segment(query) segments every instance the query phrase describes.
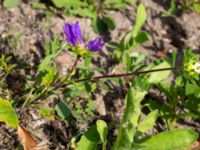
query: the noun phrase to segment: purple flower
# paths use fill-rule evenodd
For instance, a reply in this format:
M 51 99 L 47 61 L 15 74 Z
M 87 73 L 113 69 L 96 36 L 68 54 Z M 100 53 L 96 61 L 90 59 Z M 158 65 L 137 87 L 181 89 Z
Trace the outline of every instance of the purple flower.
M 81 30 L 79 26 L 79 22 L 78 21 L 74 24 L 70 24 L 66 23 L 64 27 L 64 32 L 66 36 L 66 41 L 67 43 L 76 47 L 78 47 L 83 49 L 87 49 L 93 52 L 102 50 L 103 46 L 104 46 L 104 42 L 102 38 L 101 37 L 97 37 L 97 38 L 88 42 L 82 37 L 82 35 Z
M 76 23 L 71 25 L 67 23 L 66 23 L 64 28 L 64 32 L 66 36 L 66 42 L 74 46 L 76 45 L 78 41 L 82 41 L 82 34 L 79 26 L 79 22 L 77 21 Z
M 102 38 L 101 37 L 97 37 L 97 38 L 92 41 L 93 40 L 89 41 L 88 45 L 88 49 L 91 51 L 98 51 L 102 49 L 104 45 L 104 42 Z

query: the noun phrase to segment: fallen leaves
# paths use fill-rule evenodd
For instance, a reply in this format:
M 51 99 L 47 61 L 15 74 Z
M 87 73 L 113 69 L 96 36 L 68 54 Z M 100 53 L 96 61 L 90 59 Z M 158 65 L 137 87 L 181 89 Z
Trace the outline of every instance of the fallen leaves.
M 36 141 L 26 129 L 21 125 L 19 125 L 18 128 L 18 134 L 20 141 L 23 146 L 24 150 L 30 150 L 36 146 L 37 145 Z
M 48 142 L 43 141 L 38 144 L 37 143 L 36 141 L 30 133 L 21 125 L 19 125 L 18 128 L 18 136 L 21 143 L 24 149 L 25 150 L 48 150 L 47 143 Z

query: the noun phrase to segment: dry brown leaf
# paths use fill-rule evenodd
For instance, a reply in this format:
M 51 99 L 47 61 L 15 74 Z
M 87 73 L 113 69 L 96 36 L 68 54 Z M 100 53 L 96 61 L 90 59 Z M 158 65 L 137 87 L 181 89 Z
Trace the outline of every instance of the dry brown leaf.
M 28 131 L 21 125 L 19 125 L 18 128 L 18 136 L 22 145 L 24 149 L 25 150 L 30 150 L 36 146 L 37 145 L 36 141 Z

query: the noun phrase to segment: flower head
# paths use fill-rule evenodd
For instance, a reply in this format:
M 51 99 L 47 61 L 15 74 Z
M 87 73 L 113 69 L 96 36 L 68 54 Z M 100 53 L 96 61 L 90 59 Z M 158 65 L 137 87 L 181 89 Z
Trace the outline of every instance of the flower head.
M 66 42 L 74 46 L 76 45 L 78 41 L 82 41 L 82 34 L 79 26 L 79 22 L 78 21 L 74 24 L 70 24 L 66 23 L 64 28 L 64 32 L 66 36 Z
M 93 52 L 102 50 L 103 46 L 104 46 L 104 42 L 102 38 L 100 37 L 95 38 L 95 39 L 88 42 L 82 37 L 82 33 L 80 27 L 79 28 L 79 23 L 78 21 L 74 24 L 70 24 L 66 23 L 64 27 L 64 32 L 66 36 L 66 42 L 71 45 L 78 48 L 83 49 L 88 49 L 88 50 Z
M 89 41 L 88 45 L 88 49 L 91 51 L 98 51 L 102 49 L 104 45 L 104 42 L 102 38 L 101 37 L 97 37 L 96 39 Z
M 198 74 L 200 74 L 200 62 L 196 62 L 192 67 L 193 70 Z

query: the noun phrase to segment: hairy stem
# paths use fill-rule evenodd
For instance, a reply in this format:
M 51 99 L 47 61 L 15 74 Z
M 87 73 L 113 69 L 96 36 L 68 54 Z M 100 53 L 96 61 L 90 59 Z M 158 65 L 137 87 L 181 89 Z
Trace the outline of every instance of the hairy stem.
M 60 88 L 66 87 L 75 83 L 83 82 L 88 81 L 93 81 L 99 79 L 117 78 L 122 78 L 130 76 L 137 76 L 143 74 L 151 73 L 153 72 L 157 72 L 170 70 L 179 69 L 177 68 L 160 68 L 162 69 L 158 69 L 143 71 L 136 71 L 131 73 L 121 74 L 113 74 L 109 75 L 97 76 L 90 77 L 81 79 L 75 80 L 69 83 L 61 83 L 58 85 L 53 87 L 51 91 L 54 91 Z M 47 94 L 46 92 L 46 95 L 41 95 L 43 96 L 38 97 L 31 101 L 31 103 L 35 103 L 40 99 L 46 98 L 44 97 L 50 93 L 50 90 Z

